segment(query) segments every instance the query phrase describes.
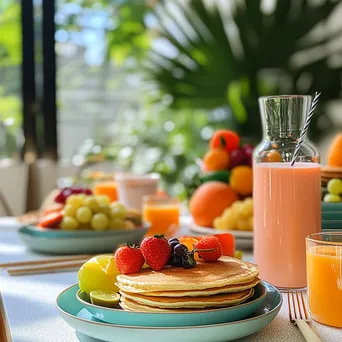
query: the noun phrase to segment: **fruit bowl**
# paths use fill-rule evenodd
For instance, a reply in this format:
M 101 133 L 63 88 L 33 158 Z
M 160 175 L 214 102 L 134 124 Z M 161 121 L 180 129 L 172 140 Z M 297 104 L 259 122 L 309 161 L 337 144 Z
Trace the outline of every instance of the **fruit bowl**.
M 141 326 L 170 327 L 189 326 L 206 325 L 219 323 L 236 321 L 247 317 L 257 310 L 263 303 L 267 292 L 264 283 L 260 282 L 255 288 L 255 292 L 252 298 L 242 304 L 230 307 L 214 309 L 207 309 L 196 311 L 186 311 L 174 313 L 166 313 L 162 312 L 154 313 L 126 311 L 122 309 L 116 309 L 103 307 L 92 304 L 84 300 L 79 289 L 76 295 L 78 301 L 96 318 L 108 323 L 132 326 Z
M 90 229 L 88 230 L 67 230 L 48 228 L 42 228 L 38 226 L 31 225 L 25 226 L 25 232 L 34 236 L 40 237 L 51 238 L 67 238 L 94 237 L 119 236 L 121 235 L 126 236 L 135 231 L 146 231 L 150 228 L 150 224 L 148 222 L 144 222 L 143 224 L 133 229 L 122 228 L 120 229 L 110 229 L 102 231 L 98 231 Z
M 113 252 L 117 246 L 125 243 L 134 244 L 139 244 L 149 227 L 147 224 L 138 229 L 126 230 L 91 231 L 70 231 L 54 230 L 53 234 L 65 233 L 74 234 L 74 236 L 60 236 L 56 235 L 44 236 L 37 234 L 35 230 L 24 227 L 20 228 L 18 232 L 22 241 L 28 248 L 37 252 L 54 255 L 73 254 L 97 254 L 109 252 Z

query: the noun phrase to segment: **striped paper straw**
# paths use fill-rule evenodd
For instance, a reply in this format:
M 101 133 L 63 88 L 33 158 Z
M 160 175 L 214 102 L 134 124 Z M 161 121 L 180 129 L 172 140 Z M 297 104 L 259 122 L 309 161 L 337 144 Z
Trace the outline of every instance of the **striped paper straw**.
M 300 151 L 301 146 L 305 138 L 309 126 L 315 110 L 317 106 L 321 94 L 320 92 L 316 92 L 314 99 L 312 102 L 310 110 L 305 123 L 304 127 L 302 131 L 299 139 L 296 146 L 295 151 L 292 158 L 290 165 L 293 166 L 298 155 Z

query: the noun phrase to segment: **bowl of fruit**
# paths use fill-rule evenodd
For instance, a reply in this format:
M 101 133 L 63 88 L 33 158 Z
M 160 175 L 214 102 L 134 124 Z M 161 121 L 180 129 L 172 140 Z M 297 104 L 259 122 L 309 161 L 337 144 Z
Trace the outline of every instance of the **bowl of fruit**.
M 243 247 L 251 247 L 253 238 L 253 197 L 252 199 L 253 183 L 252 156 L 254 148 L 251 144 L 242 144 L 238 134 L 229 130 L 218 130 L 214 134 L 210 141 L 208 151 L 202 160 L 198 161 L 201 167 L 200 185 L 195 191 L 189 201 L 189 207 L 193 220 L 190 229 L 194 232 L 201 234 L 223 233 L 228 231 L 234 235 L 237 240 L 238 245 L 243 244 Z
M 342 133 L 336 135 L 330 146 L 328 154 L 328 165 L 322 167 L 321 171 L 322 191 L 322 229 L 342 229 Z
M 91 190 L 78 188 L 77 189 L 67 188 L 60 191 L 55 197 L 53 202 L 45 208 L 35 225 L 28 225 L 21 228 L 19 233 L 24 243 L 32 249 L 41 252 L 57 254 L 94 253 L 113 251 L 116 246 L 127 240 L 131 243 L 139 243 L 149 227 L 149 224 L 142 222 L 140 213 L 135 210 L 131 210 L 127 208 L 119 202 L 110 202 L 109 197 L 104 195 L 98 196 L 93 196 Z

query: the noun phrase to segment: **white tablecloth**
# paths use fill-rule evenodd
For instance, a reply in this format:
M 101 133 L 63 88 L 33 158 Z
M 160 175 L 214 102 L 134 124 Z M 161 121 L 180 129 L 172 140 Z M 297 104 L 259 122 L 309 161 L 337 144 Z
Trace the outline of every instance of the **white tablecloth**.
M 8 320 L 13 342 L 74 342 L 78 341 L 87 342 L 100 342 L 93 339 L 89 339 L 79 335 L 61 319 L 56 308 L 55 301 L 58 294 L 67 287 L 77 282 L 77 272 L 14 277 L 9 277 L 4 271 L 0 271 L 0 286 L 5 306 L 6 315 Z M 289 323 L 286 301 L 284 301 L 283 307 L 274 321 L 262 331 L 249 337 L 237 340 L 241 342 L 279 342 L 283 341 L 300 342 L 304 340 L 297 328 Z M 0 262 L 30 260 L 46 257 L 28 251 L 19 241 L 15 228 L 14 220 L 2 218 L 0 222 Z M 314 323 L 315 327 L 323 341 L 330 342 L 342 341 L 342 330 L 331 328 Z M 243 255 L 245 260 L 252 260 L 252 254 L 247 252 Z

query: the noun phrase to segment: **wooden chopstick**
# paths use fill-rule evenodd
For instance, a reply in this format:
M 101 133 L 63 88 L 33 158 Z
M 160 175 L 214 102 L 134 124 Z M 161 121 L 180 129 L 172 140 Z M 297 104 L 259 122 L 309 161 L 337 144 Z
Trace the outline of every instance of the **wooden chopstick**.
M 90 259 L 94 255 L 89 255 L 86 254 L 82 255 L 78 255 L 65 257 L 51 258 L 52 259 L 36 260 L 28 261 L 14 262 L 4 263 L 0 264 L 0 268 L 18 267 L 23 266 L 40 265 L 47 264 L 51 264 L 70 261 Z
M 86 260 L 81 260 L 73 262 L 56 264 L 57 265 L 52 265 L 37 267 L 25 267 L 21 268 L 7 269 L 8 274 L 11 276 L 27 275 L 42 274 L 51 273 L 62 272 L 71 271 L 77 269 L 83 265 Z
M 3 342 L 8 342 L 11 340 L 9 334 L 9 330 L 7 322 L 5 315 L 4 309 L 4 305 L 2 299 L 1 290 L 0 293 L 0 341 Z

